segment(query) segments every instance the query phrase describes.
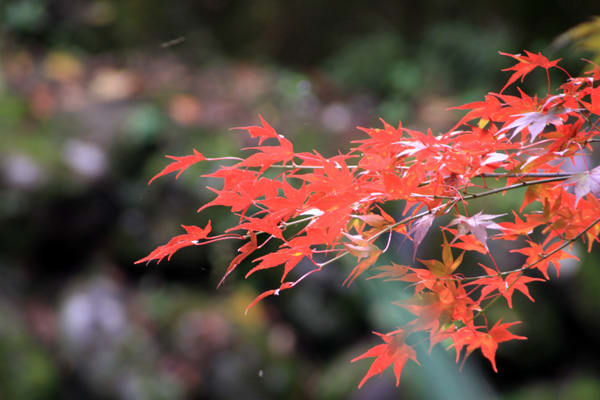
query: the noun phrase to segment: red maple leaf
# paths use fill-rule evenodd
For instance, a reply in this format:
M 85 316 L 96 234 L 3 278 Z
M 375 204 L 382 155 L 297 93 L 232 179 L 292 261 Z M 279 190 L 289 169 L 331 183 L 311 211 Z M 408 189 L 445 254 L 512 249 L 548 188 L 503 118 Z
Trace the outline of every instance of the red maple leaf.
M 390 366 L 393 365 L 393 369 L 396 379 L 396 385 L 398 386 L 401 373 L 406 363 L 409 359 L 420 365 L 417 359 L 414 349 L 404 342 L 404 335 L 401 329 L 387 334 L 375 332 L 373 334 L 378 335 L 385 343 L 375 346 L 363 354 L 351 360 L 353 362 L 366 358 L 376 357 L 366 374 L 357 387 L 361 388 L 367 380 L 373 376 L 381 373 Z
M 275 138 L 279 139 L 280 137 L 271 125 L 266 122 L 260 114 L 259 118 L 263 126 L 253 126 L 235 127 L 230 130 L 247 130 L 251 137 L 254 138 L 259 137 L 259 146 L 265 140 L 269 138 Z
M 518 54 L 512 54 L 501 52 L 499 54 L 511 57 L 515 59 L 519 62 L 513 66 L 502 70 L 505 71 L 515 71 L 500 92 L 501 93 L 511 84 L 521 77 L 521 83 L 527 74 L 528 74 L 534 69 L 538 67 L 545 69 L 548 75 L 549 68 L 556 67 L 558 63 L 561 59 L 550 61 L 544 56 L 541 53 L 535 54 L 525 50 L 526 56 Z
M 211 224 L 210 219 L 205 228 L 201 228 L 197 226 L 180 225 L 186 230 L 186 234 L 181 234 L 170 239 L 169 242 L 158 247 L 147 256 L 139 260 L 135 261 L 135 264 L 156 260 L 159 264 L 166 256 L 169 261 L 173 254 L 183 247 L 200 244 L 198 240 L 206 239 L 211 230 Z
M 465 360 L 475 349 L 480 348 L 482 353 L 490 362 L 495 372 L 498 372 L 495 360 L 495 356 L 499 343 L 515 339 L 525 340 L 526 337 L 514 335 L 508 331 L 508 328 L 516 324 L 520 323 L 520 321 L 509 323 L 502 323 L 500 319 L 487 333 L 477 330 L 477 327 L 467 326 L 462 328 L 450 335 L 454 341 L 453 345 L 456 349 L 457 355 L 457 362 L 462 348 L 466 346 Z
M 536 243 L 528 240 L 529 247 L 510 250 L 511 253 L 520 253 L 528 256 L 526 264 L 538 269 L 543 274 L 546 279 L 550 279 L 547 271 L 550 265 L 554 265 L 558 276 L 560 273 L 560 260 L 572 258 L 579 260 L 577 257 L 563 250 L 556 251 L 555 253 L 550 256 L 544 256 L 544 254 L 549 254 L 561 246 L 562 242 L 557 242 L 551 245 L 546 249 L 544 249 L 542 244 Z
M 231 261 L 222 278 L 218 284 L 217 287 L 221 286 L 227 277 L 241 262 L 256 250 L 258 246 L 256 234 L 252 231 L 249 231 L 250 241 L 241 246 L 238 250 L 239 254 Z
M 265 298 L 274 295 L 274 296 L 278 296 L 282 290 L 285 290 L 290 288 L 294 286 L 296 284 L 293 282 L 283 282 L 279 288 L 277 289 L 268 290 L 264 292 L 259 295 L 249 304 L 245 310 L 245 314 L 247 314 L 249 310 L 259 302 Z
M 273 268 L 283 264 L 284 266 L 284 271 L 281 280 L 283 282 L 289 272 L 306 256 L 311 256 L 312 252 L 309 248 L 300 250 L 295 248 L 280 248 L 279 250 L 265 255 L 253 260 L 260 263 L 254 267 L 246 274 L 246 278 L 256 272 L 256 271 Z
M 533 302 L 535 301 L 531 296 L 526 285 L 528 283 L 536 281 L 545 281 L 540 278 L 534 278 L 523 275 L 521 271 L 516 271 L 509 274 L 504 278 L 498 274 L 498 272 L 479 263 L 489 276 L 487 277 L 478 279 L 465 284 L 468 285 L 483 285 L 481 292 L 481 299 L 485 299 L 487 295 L 497 290 L 506 298 L 509 308 L 512 308 L 512 296 L 515 290 L 517 290 L 521 292 Z
M 507 222 L 501 222 L 497 225 L 500 225 L 502 229 L 502 233 L 495 235 L 495 238 L 506 240 L 515 240 L 522 236 L 528 236 L 538 226 L 542 224 L 542 222 L 534 218 L 530 215 L 526 215 L 526 221 L 523 221 L 513 209 L 513 214 L 515 218 L 515 223 Z
M 480 126 L 485 126 L 488 122 L 497 120 L 497 117 L 501 115 L 506 111 L 504 111 L 503 103 L 494 95 L 490 94 L 485 96 L 485 100 L 483 101 L 474 102 L 451 108 L 449 109 L 466 110 L 471 110 L 450 130 L 453 131 L 458 127 L 472 120 L 480 118 Z
M 148 183 L 149 186 L 152 182 L 156 179 L 162 176 L 172 173 L 172 172 L 179 171 L 176 176 L 176 179 L 188 168 L 192 165 L 199 162 L 206 160 L 203 154 L 194 149 L 194 154 L 180 157 L 168 155 L 164 156 L 166 157 L 175 160 L 175 161 L 168 165 L 161 171 L 153 177 L 152 177 Z
M 600 114 L 600 87 L 596 87 L 590 91 L 590 94 L 591 102 L 589 103 L 582 101 L 581 102 L 586 108 L 589 112 L 598 115 Z
M 467 251 L 476 251 L 482 254 L 487 254 L 487 249 L 474 235 L 470 234 L 469 235 L 465 235 L 458 237 L 458 242 L 451 244 L 451 247 L 458 248 Z M 448 228 L 447 230 L 451 232 L 456 231 L 456 230 Z

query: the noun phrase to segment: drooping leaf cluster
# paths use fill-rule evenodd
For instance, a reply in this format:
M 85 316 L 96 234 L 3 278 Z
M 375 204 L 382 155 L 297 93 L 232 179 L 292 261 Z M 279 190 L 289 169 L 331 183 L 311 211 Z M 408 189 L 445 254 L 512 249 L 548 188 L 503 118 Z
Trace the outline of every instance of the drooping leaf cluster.
M 600 233 L 600 181 L 598 167 L 575 173 L 563 169 L 573 158 L 594 150 L 600 123 L 600 67 L 596 66 L 584 76 L 572 78 L 558 64 L 559 60 L 550 61 L 542 55 L 528 52 L 524 55 L 500 53 L 517 60 L 509 80 L 499 93 L 489 93 L 483 100 L 455 108 L 468 111 L 450 131 L 434 135 L 384 123 L 382 128 L 360 128 L 367 136 L 347 153 L 327 158 L 315 151 L 295 153 L 292 143 L 261 118 L 261 126 L 237 127 L 259 141 L 246 158 L 227 157 L 208 158 L 197 151 L 186 157 L 167 156 L 175 160 L 150 180 L 177 171 L 177 176 L 196 162 L 221 161 L 224 165 L 206 177 L 223 179 L 222 188 L 210 188 L 217 196 L 198 210 L 225 205 L 239 221 L 224 233 L 210 236 L 211 227 L 182 226 L 187 230 L 136 262 L 142 263 L 169 258 L 182 247 L 207 244 L 218 240 L 235 239 L 242 241 L 239 253 L 224 271 L 224 280 L 248 257 L 254 263 L 245 277 L 265 269 L 281 268 L 281 285 L 259 295 L 248 307 L 265 298 L 291 288 L 343 257 L 354 257 L 355 265 L 343 283 L 348 286 L 369 270 L 375 271 L 369 278 L 400 282 L 411 287 L 412 297 L 394 303 L 414 314 L 414 320 L 390 333 L 375 333 L 384 341 L 352 361 L 371 357 L 375 359 L 360 385 L 392 365 L 397 381 L 407 360 L 418 361 L 409 336 L 426 333 L 431 346 L 446 340 L 456 350 L 457 362 L 479 348 L 496 372 L 495 354 L 499 343 L 514 339 L 525 339 L 507 330 L 519 322 L 496 322 L 490 327 L 485 311 L 493 303 L 503 298 L 511 309 L 513 295 L 517 291 L 533 301 L 528 286 L 533 282 L 548 280 L 551 265 L 559 273 L 561 260 L 576 257 L 567 251 L 579 239 L 590 249 Z M 392 234 L 413 241 L 414 255 L 436 219 L 446 214 L 454 217 L 443 228 L 442 259 L 418 260 L 419 265 L 376 265 L 379 257 L 388 250 Z M 521 208 L 510 215 L 479 212 L 469 216 L 466 205 L 473 199 L 495 195 L 525 187 Z M 506 89 L 536 69 L 544 69 L 548 77 L 548 92 L 543 96 L 531 96 L 517 87 L 515 95 L 504 94 Z M 487 243 L 492 239 L 515 243 L 511 251 L 526 256 L 524 265 L 497 265 Z M 461 268 L 466 251 L 482 253 L 489 261 L 480 264 L 481 275 L 466 275 Z M 403 216 L 393 217 L 384 211 L 386 203 L 399 201 L 404 204 Z M 550 69 L 565 75 L 564 83 L 551 94 Z M 275 251 L 253 258 L 254 252 L 273 240 L 279 245 Z M 302 275 L 294 270 L 303 259 L 314 267 Z

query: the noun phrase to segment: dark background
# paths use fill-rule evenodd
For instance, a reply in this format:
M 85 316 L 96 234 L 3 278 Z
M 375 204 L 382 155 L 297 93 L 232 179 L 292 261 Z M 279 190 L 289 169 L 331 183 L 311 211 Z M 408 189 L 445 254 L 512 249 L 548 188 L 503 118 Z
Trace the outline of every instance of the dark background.
M 257 123 L 259 113 L 276 128 L 294 141 L 297 151 L 318 150 L 327 156 L 349 148 L 351 140 L 361 137 L 355 126 L 377 126 L 379 116 L 394 124 L 400 119 L 411 128 L 441 130 L 449 129 L 461 114 L 445 108 L 482 98 L 489 91 L 499 91 L 509 74 L 499 72 L 513 63 L 496 52 L 540 51 L 552 58 L 563 57 L 563 64 L 575 75 L 585 67 L 579 58 L 595 56 L 570 46 L 559 48 L 551 44 L 560 34 L 600 13 L 598 1 L 452 1 L 384 2 L 346 1 L 104 0 L 3 0 L 0 4 L 0 393 L 2 399 L 219 399 L 240 398 L 342 399 L 449 399 L 600 399 L 599 362 L 593 355 L 598 346 L 600 293 L 598 254 L 575 248 L 583 262 L 564 264 L 560 278 L 533 287 L 534 304 L 516 293 L 513 311 L 500 302 L 489 311 L 492 317 L 524 321 L 517 331 L 530 340 L 500 345 L 497 375 L 477 351 L 459 374 L 453 352 L 438 346 L 430 356 L 420 349 L 421 367 L 407 366 L 397 390 L 390 371 L 356 390 L 369 362 L 348 363 L 375 342 L 370 330 L 391 331 L 406 317 L 389 302 L 398 299 L 398 287 L 361 279 L 349 289 L 340 287 L 352 264 L 343 261 L 284 295 L 263 301 L 245 316 L 243 310 L 257 294 L 276 285 L 278 270 L 242 280 L 249 263 L 242 264 L 221 289 L 214 289 L 226 266 L 236 253 L 236 242 L 182 250 L 168 263 L 135 266 L 133 262 L 180 232 L 180 224 L 204 225 L 210 217 L 216 231 L 224 231 L 233 221 L 220 207 L 197 215 L 194 210 L 212 198 L 201 175 L 217 168 L 207 163 L 192 168 L 177 180 L 165 177 L 148 187 L 146 181 L 168 163 L 163 154 L 184 155 L 196 148 L 208 156 L 238 155 L 251 141 L 227 128 Z M 519 206 L 516 195 L 472 205 L 493 214 Z M 389 254 L 397 261 L 410 262 L 411 244 L 398 242 Z M 432 233 L 418 254 L 431 259 L 438 253 L 438 236 Z M 534 76 L 523 85 L 532 91 L 544 84 L 543 75 Z

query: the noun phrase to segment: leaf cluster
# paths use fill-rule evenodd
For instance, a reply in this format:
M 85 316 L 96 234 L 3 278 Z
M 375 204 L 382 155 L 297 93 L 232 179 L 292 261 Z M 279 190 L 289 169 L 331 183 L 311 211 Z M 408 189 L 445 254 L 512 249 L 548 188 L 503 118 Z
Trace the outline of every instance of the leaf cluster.
M 467 112 L 450 131 L 434 135 L 383 122 L 382 128 L 359 128 L 367 135 L 347 153 L 327 158 L 316 152 L 295 152 L 292 143 L 261 118 L 261 125 L 240 127 L 259 142 L 245 158 L 228 157 L 210 158 L 195 150 L 192 155 L 180 157 L 166 156 L 174 160 L 152 179 L 177 171 L 177 176 L 196 162 L 221 161 L 218 171 L 204 176 L 223 179 L 222 188 L 210 188 L 217 196 L 198 210 L 223 205 L 238 217 L 238 223 L 223 233 L 210 236 L 211 227 L 183 226 L 187 233 L 175 237 L 136 263 L 169 258 L 182 247 L 208 244 L 218 240 L 231 239 L 242 241 L 238 254 L 225 270 L 224 279 L 268 242 L 278 242 L 276 250 L 252 259 L 254 264 L 245 277 L 266 269 L 282 268 L 280 285 L 259 295 L 248 308 L 267 297 L 279 295 L 343 257 L 354 257 L 355 265 L 343 284 L 348 286 L 371 269 L 377 272 L 369 278 L 395 282 L 411 290 L 411 298 L 394 303 L 414 314 L 414 320 L 390 333 L 375 333 L 384 341 L 354 360 L 375 358 L 362 383 L 392 365 L 398 383 L 404 365 L 410 360 L 418 363 L 410 335 L 425 333 L 431 345 L 447 341 L 456 351 L 457 362 L 479 348 L 496 372 L 495 354 L 499 343 L 522 338 L 507 330 L 519 322 L 496 322 L 490 327 L 485 310 L 502 298 L 512 309 L 512 297 L 517 291 L 533 301 L 528 285 L 549 279 L 548 268 L 553 265 L 558 275 L 562 260 L 574 257 L 566 250 L 580 239 L 587 244 L 588 252 L 600 233 L 599 166 L 577 174 L 564 171 L 563 164 L 591 150 L 600 132 L 600 67 L 596 66 L 583 77 L 571 77 L 558 62 L 527 51 L 525 55 L 500 53 L 518 62 L 505 70 L 513 73 L 499 93 L 489 93 L 484 100 L 456 107 Z M 414 242 L 414 255 L 436 219 L 446 214 L 455 217 L 443 227 L 442 260 L 419 260 L 420 266 L 396 265 L 375 266 L 381 255 L 389 250 L 392 236 L 398 235 Z M 473 199 L 500 194 L 525 187 L 520 209 L 510 216 L 480 212 L 469 216 L 467 205 Z M 546 71 L 549 91 L 543 96 L 529 95 L 519 88 L 513 96 L 503 92 L 538 68 Z M 510 251 L 525 255 L 523 265 L 498 265 L 488 246 L 488 240 L 503 240 L 514 244 Z M 467 252 L 483 253 L 489 261 L 480 264 L 481 275 L 465 275 L 463 261 Z M 567 79 L 551 94 L 550 69 L 562 71 Z M 384 211 L 385 204 L 399 201 L 405 204 L 403 215 L 393 217 Z M 297 273 L 296 267 L 305 259 L 314 267 L 303 274 Z

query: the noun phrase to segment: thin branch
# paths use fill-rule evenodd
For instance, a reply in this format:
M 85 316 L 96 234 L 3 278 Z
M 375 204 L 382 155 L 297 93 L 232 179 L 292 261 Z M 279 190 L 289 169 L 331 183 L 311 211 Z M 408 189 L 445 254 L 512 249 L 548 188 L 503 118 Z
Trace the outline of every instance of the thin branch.
M 469 194 L 464 196 L 463 199 L 466 200 L 483 197 L 510 190 L 524 187 L 534 185 L 546 183 L 550 182 L 561 181 L 568 179 L 572 175 L 561 175 L 550 178 L 537 180 L 533 181 L 529 181 L 521 182 L 511 185 L 503 187 L 497 188 L 482 192 Z
M 476 176 L 484 178 L 489 177 L 512 178 L 531 178 L 554 177 L 562 177 L 564 176 L 569 177 L 577 173 L 565 172 L 558 172 L 554 173 L 521 173 L 523 174 L 515 173 L 487 173 Z
M 505 178 L 522 178 L 524 179 L 529 178 L 552 177 L 561 177 L 565 176 L 568 177 L 577 173 L 566 172 L 546 173 L 504 173 L 500 172 L 498 173 L 486 173 L 473 176 L 473 178 L 484 178 L 488 177 Z M 323 166 L 299 165 L 295 163 L 288 164 L 290 165 L 275 164 L 271 165 L 271 168 L 296 169 L 323 169 Z M 358 165 L 347 165 L 347 169 L 355 169 L 359 168 Z M 600 139 L 591 139 L 587 142 L 600 142 Z M 424 182 L 425 185 L 431 182 Z
M 547 254 L 543 254 L 539 259 L 534 262 L 519 268 L 506 271 L 503 271 L 498 274 L 489 275 L 485 275 L 470 277 L 465 277 L 460 281 L 474 280 L 482 278 L 487 278 L 496 276 L 500 275 L 502 276 L 510 274 L 516 272 L 524 271 L 532 267 L 550 257 L 576 241 L 577 240 L 588 231 L 593 228 L 596 224 L 600 223 L 600 217 L 593 222 L 593 223 L 589 225 L 581 232 L 576 236 L 572 238 L 567 240 L 560 246 Z
M 284 164 L 274 164 L 269 167 L 271 168 L 295 169 L 324 169 L 324 166 L 303 165 L 299 165 L 294 162 L 289 163 L 288 165 Z M 346 165 L 346 168 L 350 169 L 354 169 L 358 168 L 358 165 Z M 336 166 L 336 168 L 341 168 L 341 166 Z
M 519 275 L 513 281 L 506 289 L 508 291 L 518 280 L 521 277 L 525 270 L 530 268 L 553 255 L 559 251 L 570 245 L 580 238 L 597 224 L 600 223 L 600 217 L 599 217 L 576 236 L 566 241 L 560 246 L 549 253 L 544 255 L 534 262 L 527 265 L 523 267 L 513 270 L 509 271 L 505 271 L 497 275 L 492 275 L 482 276 L 483 278 L 487 277 L 491 277 L 501 275 L 509 274 L 515 272 L 519 272 Z M 484 307 L 474 315 L 474 319 L 480 315 L 493 304 L 503 295 L 499 292 L 498 296 L 493 299 Z

